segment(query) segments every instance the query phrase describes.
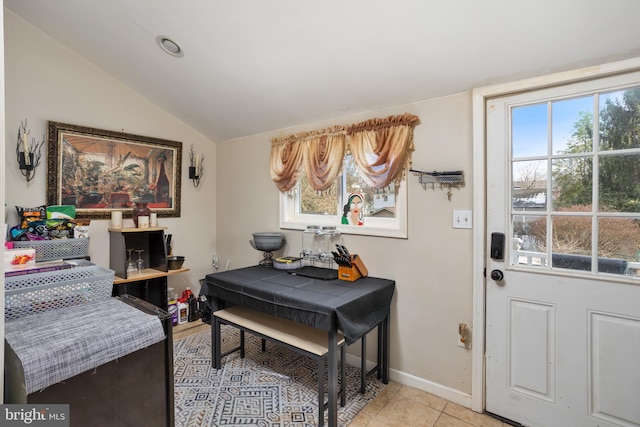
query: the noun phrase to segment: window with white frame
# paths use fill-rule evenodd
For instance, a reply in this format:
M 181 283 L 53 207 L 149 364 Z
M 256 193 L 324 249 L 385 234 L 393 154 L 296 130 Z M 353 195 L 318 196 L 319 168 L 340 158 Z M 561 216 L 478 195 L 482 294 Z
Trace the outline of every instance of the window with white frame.
M 413 127 L 419 119 L 414 115 L 407 114 L 383 119 L 375 119 L 348 127 L 336 127 L 326 130 L 272 139 L 271 176 L 280 190 L 280 228 L 305 229 L 307 225 L 336 226 L 342 233 L 407 238 L 407 195 L 405 176 L 413 149 Z
M 342 173 L 327 190 L 320 192 L 312 189 L 304 173 L 294 188 L 288 192 L 280 194 L 280 228 L 303 229 L 308 225 L 335 226 L 343 233 L 381 236 L 403 238 L 407 237 L 406 223 L 407 212 L 406 179 L 397 185 L 393 182 L 383 189 L 375 189 L 370 187 L 359 177 L 352 165 L 352 156 L 346 155 L 344 162 L 344 167 Z M 360 208 L 363 216 L 362 226 L 343 224 L 343 218 L 345 214 L 345 206 L 351 208 L 348 196 L 353 193 L 360 193 L 364 196 L 364 200 Z

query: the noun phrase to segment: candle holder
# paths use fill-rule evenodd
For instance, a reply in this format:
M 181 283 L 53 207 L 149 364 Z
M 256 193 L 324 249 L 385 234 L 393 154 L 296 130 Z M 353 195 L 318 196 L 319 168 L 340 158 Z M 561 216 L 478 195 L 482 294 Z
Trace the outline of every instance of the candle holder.
M 204 169 L 203 164 L 204 160 L 204 156 L 200 154 L 196 154 L 194 150 L 193 145 L 191 145 L 189 158 L 190 162 L 189 169 L 189 179 L 191 179 L 195 188 L 199 188 L 201 178 L 204 174 Z
M 36 168 L 40 165 L 41 155 L 41 149 L 45 142 L 44 134 L 41 141 L 36 141 L 34 137 L 29 143 L 28 136 L 30 132 L 27 128 L 27 119 L 21 123 L 18 132 L 16 150 L 17 160 L 21 174 L 26 178 L 27 182 L 31 181 L 35 175 Z

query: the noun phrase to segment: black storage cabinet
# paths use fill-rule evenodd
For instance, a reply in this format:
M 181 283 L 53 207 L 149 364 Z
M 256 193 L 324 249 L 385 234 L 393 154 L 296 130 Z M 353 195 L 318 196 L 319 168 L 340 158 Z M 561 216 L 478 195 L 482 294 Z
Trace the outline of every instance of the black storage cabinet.
M 9 345 L 5 345 L 5 403 L 52 404 L 70 404 L 71 427 L 99 426 L 174 426 L 173 350 L 171 316 L 170 314 L 147 302 L 129 295 L 117 297 L 122 301 L 148 314 L 157 315 L 163 325 L 166 336 L 164 340 L 88 371 L 29 395 L 24 395 L 24 378 L 21 378 L 21 363 Z

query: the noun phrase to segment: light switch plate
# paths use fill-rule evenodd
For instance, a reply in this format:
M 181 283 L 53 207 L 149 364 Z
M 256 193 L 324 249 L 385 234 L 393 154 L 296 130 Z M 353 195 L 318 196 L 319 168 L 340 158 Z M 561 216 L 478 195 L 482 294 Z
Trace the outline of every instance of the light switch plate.
M 472 229 L 472 210 L 453 210 L 453 228 L 463 228 Z

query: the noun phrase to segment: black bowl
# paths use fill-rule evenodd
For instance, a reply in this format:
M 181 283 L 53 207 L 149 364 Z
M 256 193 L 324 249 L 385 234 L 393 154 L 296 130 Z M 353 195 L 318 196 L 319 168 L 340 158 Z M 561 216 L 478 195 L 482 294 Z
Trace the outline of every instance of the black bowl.
M 167 256 L 168 268 L 170 270 L 176 270 L 182 268 L 182 264 L 184 263 L 185 257 L 183 256 L 169 256 L 168 258 Z

